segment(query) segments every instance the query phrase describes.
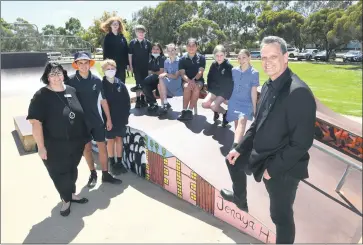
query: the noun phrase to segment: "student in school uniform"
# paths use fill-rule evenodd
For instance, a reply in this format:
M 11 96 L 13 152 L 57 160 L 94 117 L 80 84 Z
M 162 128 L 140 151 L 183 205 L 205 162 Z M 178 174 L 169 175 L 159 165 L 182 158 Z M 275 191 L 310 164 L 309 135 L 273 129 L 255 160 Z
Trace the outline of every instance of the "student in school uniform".
M 178 118 L 178 120 L 183 121 L 191 120 L 193 117 L 193 113 L 192 111 L 196 105 L 200 92 L 204 85 L 204 80 L 203 75 L 205 68 L 206 62 L 205 57 L 197 52 L 198 46 L 197 40 L 194 38 L 189 38 L 187 42 L 187 53 L 182 56 L 179 61 L 179 71 L 183 81 L 183 109 L 181 114 Z
M 128 171 L 121 162 L 123 146 L 123 139 L 126 135 L 126 128 L 130 114 L 130 97 L 126 86 L 119 78 L 115 77 L 117 64 L 114 60 L 107 59 L 102 62 L 102 68 L 105 75 L 102 81 L 104 93 L 110 109 L 110 115 L 112 120 L 113 126 L 111 130 L 106 132 L 107 145 L 107 149 L 110 165 L 112 169 L 115 174 L 125 173 Z M 115 145 L 116 147 L 117 161 L 115 161 Z M 103 117 L 106 117 L 103 111 Z
M 107 33 L 104 39 L 103 50 L 103 59 L 111 59 L 115 61 L 117 65 L 116 75 L 114 76 L 120 79 L 124 84 L 126 79 L 126 69 L 129 69 L 128 50 L 128 46 L 127 41 L 124 35 L 125 29 L 121 18 L 117 17 L 111 17 L 107 20 L 101 24 L 101 29 Z
M 158 112 L 159 108 L 158 104 L 155 97 L 154 98 L 153 90 L 157 89 L 159 82 L 159 75 L 163 73 L 164 73 L 164 63 L 166 59 L 163 52 L 162 47 L 159 43 L 154 43 L 152 46 L 152 51 L 148 66 L 148 74 L 149 74 L 145 79 L 143 83 L 143 91 L 146 97 L 146 99 L 149 105 L 148 107 L 148 111 L 152 113 L 154 113 Z
M 88 137 L 84 113 L 74 88 L 63 84 L 64 80 L 69 80 L 67 73 L 59 63 L 48 63 L 40 80 L 47 85 L 38 90 L 34 95 L 29 106 L 27 118 L 31 123 L 33 135 L 38 148 L 38 153 L 42 160 L 59 194 L 62 201 L 62 206 L 59 214 L 67 217 L 70 213 L 71 203 L 77 203 L 84 204 L 88 202 L 88 198 L 82 198 L 76 195 L 76 183 L 78 175 L 78 166 L 81 160 L 83 151 Z
M 135 30 L 136 38 L 130 41 L 129 48 L 129 59 L 130 69 L 134 74 L 136 82 L 136 86 L 129 89 L 133 92 L 136 92 L 137 98 L 135 108 L 146 107 L 148 105 L 143 94 L 141 93 L 143 89 L 143 83 L 145 79 L 148 75 L 148 65 L 151 52 L 151 43 L 149 40 L 145 39 L 146 29 L 143 25 L 136 25 Z
M 249 50 L 243 49 L 238 53 L 238 61 L 240 66 L 232 69 L 232 73 L 234 84 L 233 92 L 229 101 L 228 102 L 227 121 L 230 122 L 234 121 L 235 127 L 235 136 L 234 143 L 237 143 L 241 141 L 245 131 L 247 120 L 252 121 L 254 116 L 256 112 L 257 98 L 257 88 L 259 85 L 259 72 L 251 65 L 250 61 L 251 59 Z
M 166 50 L 168 54 L 168 58 L 164 61 L 164 73 L 159 75 L 159 83 L 158 88 L 160 95 L 162 106 L 160 113 L 164 114 L 172 107 L 168 102 L 167 97 L 171 98 L 175 96 L 182 96 L 183 94 L 182 82 L 178 67 L 179 67 L 179 57 L 177 56 L 177 52 L 175 44 L 171 43 L 172 44 L 167 45 Z
M 214 121 L 218 120 L 220 112 L 223 116 L 222 127 L 228 125 L 228 122 L 226 118 L 227 114 L 227 110 L 220 106 L 224 102 L 230 99 L 233 90 L 233 86 L 232 71 L 233 67 L 226 58 L 226 51 L 223 45 L 217 45 L 213 52 L 215 59 L 216 60 L 212 63 L 207 76 L 208 95 L 207 96 L 202 104 L 203 108 L 211 109 L 214 113 Z
M 90 54 L 86 52 L 79 52 L 75 54 L 74 62 L 72 63 L 72 67 L 77 70 L 75 74 L 71 76 L 67 83 L 71 86 L 75 88 L 82 107 L 85 113 L 86 122 L 88 127 L 89 135 L 88 143 L 85 145 L 84 155 L 91 173 L 87 185 L 88 187 L 93 188 L 97 182 L 97 173 L 95 169 L 94 161 L 92 153 L 92 139 L 96 141 L 99 152 L 99 159 L 102 169 L 102 182 L 117 184 L 121 184 L 122 181 L 113 177 L 108 171 L 108 159 L 105 139 L 105 125 L 108 132 L 113 127 L 108 104 L 105 98 L 101 79 L 91 73 L 90 68 L 95 64 L 95 60 L 92 59 Z M 106 116 L 106 121 L 103 120 L 101 112 L 99 108 L 101 106 Z

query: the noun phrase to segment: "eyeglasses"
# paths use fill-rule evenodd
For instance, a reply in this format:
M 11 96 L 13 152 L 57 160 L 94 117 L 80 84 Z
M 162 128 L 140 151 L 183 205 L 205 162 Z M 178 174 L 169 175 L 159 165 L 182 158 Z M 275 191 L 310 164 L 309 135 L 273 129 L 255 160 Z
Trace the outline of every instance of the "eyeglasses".
M 62 76 L 63 76 L 63 73 L 61 72 L 51 72 L 53 73 L 49 73 L 49 77 Z

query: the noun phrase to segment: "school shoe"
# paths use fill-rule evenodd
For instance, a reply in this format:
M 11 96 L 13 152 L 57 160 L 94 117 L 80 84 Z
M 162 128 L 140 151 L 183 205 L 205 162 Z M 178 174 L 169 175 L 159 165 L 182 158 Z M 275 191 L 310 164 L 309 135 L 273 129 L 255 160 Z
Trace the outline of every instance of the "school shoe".
M 243 201 L 239 199 L 239 198 L 234 195 L 233 191 L 228 190 L 226 189 L 222 189 L 220 192 L 221 196 L 226 200 L 232 202 L 241 210 L 248 213 L 249 210 L 248 209 L 247 200 Z
M 214 115 L 213 120 L 216 121 L 219 119 L 219 113 L 215 112 L 214 111 Z
M 185 117 L 186 117 L 187 110 L 182 110 L 181 115 L 178 116 L 177 120 L 181 121 L 185 121 Z
M 87 186 L 90 188 L 92 188 L 96 185 L 97 181 L 97 175 L 92 173 L 91 174 L 88 181 Z
M 121 184 L 122 182 L 122 180 L 115 178 L 109 173 L 107 171 L 103 171 L 102 178 L 102 182 L 105 183 L 117 184 Z
M 141 95 L 140 99 L 141 103 L 140 101 L 141 105 L 141 107 L 147 107 L 148 105 L 147 101 L 146 100 L 145 96 Z
M 159 114 L 162 115 L 166 114 L 171 107 L 172 106 L 168 103 L 167 103 L 163 105 L 161 109 Z
M 137 97 L 136 103 L 135 104 L 135 108 L 141 108 L 141 102 L 140 97 Z
M 116 175 L 123 174 L 123 173 L 127 173 L 128 171 L 124 166 L 122 163 L 115 163 L 111 165 L 112 173 Z
M 158 104 L 150 104 L 147 109 L 149 111 L 147 112 L 154 113 L 158 112 L 159 109 Z
M 193 118 L 193 114 L 192 110 L 187 110 L 185 116 L 185 120 L 192 120 Z
M 227 110 L 224 115 L 223 113 L 223 116 L 222 127 L 226 127 L 228 124 L 229 123 L 226 118 L 227 116 Z
M 131 90 L 131 92 L 135 92 L 142 91 L 142 86 L 139 84 L 137 84 L 137 85 L 133 87 L 129 90 Z

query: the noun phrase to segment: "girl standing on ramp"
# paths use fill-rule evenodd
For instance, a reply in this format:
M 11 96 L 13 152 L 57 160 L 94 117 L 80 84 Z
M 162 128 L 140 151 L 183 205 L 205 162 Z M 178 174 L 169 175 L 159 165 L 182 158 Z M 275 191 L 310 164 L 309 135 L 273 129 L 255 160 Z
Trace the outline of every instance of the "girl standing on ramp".
M 238 53 L 238 61 L 240 66 L 232 69 L 232 73 L 234 84 L 233 92 L 228 103 L 227 122 L 235 121 L 235 135 L 240 135 L 240 137 L 243 137 L 245 131 L 247 119 L 248 120 L 252 121 L 254 116 L 256 112 L 257 94 L 257 88 L 259 85 L 259 74 L 257 70 L 252 67 L 250 61 L 251 59 L 249 50 L 243 49 Z M 241 141 L 241 138 L 234 139 L 234 143 L 237 143 Z

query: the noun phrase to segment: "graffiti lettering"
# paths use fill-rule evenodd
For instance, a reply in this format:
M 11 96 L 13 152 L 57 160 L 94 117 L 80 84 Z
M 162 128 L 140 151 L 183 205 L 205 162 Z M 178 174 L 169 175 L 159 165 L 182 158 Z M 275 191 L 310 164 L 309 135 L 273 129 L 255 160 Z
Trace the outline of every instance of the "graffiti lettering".
M 220 211 L 224 211 L 228 214 L 229 214 L 235 219 L 237 219 L 241 221 L 241 222 L 240 226 L 244 229 L 246 229 L 248 226 L 254 230 L 254 225 L 255 225 L 253 221 L 249 221 L 247 216 L 241 214 L 238 210 L 233 209 L 227 205 L 225 205 L 224 200 L 222 197 L 218 196 L 218 197 L 220 200 L 220 202 L 217 202 L 217 207 Z
M 259 237 L 261 237 L 261 235 L 265 235 L 266 237 L 265 243 L 268 243 L 269 235 L 270 237 L 269 231 L 268 229 L 266 234 L 263 230 L 263 226 L 262 228 L 261 226 L 260 231 Z

